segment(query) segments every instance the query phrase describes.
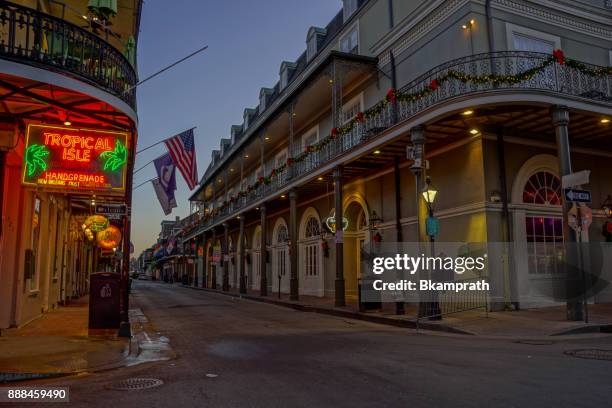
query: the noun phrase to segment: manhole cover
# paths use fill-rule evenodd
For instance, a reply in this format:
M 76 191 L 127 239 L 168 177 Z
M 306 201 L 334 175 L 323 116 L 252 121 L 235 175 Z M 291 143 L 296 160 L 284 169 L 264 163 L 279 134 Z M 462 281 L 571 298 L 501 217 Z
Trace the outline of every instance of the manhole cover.
M 563 352 L 567 355 L 579 358 L 587 359 L 604 360 L 612 361 L 612 350 L 592 349 L 582 349 L 578 350 L 570 350 Z
M 147 389 L 157 387 L 163 385 L 163 381 L 159 379 L 151 378 L 130 378 L 128 379 L 122 380 L 110 385 L 108 388 L 115 390 L 124 390 L 126 391 Z
M 543 345 L 552 345 L 553 343 L 553 341 L 545 340 L 519 340 L 514 342 L 518 344 L 532 345 L 536 346 Z

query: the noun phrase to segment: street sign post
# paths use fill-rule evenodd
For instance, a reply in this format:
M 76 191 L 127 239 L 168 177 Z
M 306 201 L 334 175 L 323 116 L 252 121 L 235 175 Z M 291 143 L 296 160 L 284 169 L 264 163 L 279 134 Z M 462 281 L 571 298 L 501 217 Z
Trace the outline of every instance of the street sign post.
M 587 190 L 583 190 L 572 188 L 565 188 L 564 191 L 566 201 L 577 203 L 591 203 L 591 192 Z
M 589 184 L 590 170 L 584 170 L 572 173 L 562 176 L 562 186 L 564 189 L 567 188 L 575 187 L 587 184 Z

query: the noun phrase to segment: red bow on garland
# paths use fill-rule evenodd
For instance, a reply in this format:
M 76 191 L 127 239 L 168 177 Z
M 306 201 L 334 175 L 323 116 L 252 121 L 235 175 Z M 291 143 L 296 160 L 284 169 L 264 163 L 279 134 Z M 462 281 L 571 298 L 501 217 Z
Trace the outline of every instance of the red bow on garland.
M 434 91 L 439 87 L 439 83 L 437 79 L 433 79 L 430 84 L 429 87 L 430 89 Z
M 389 103 L 395 104 L 397 100 L 396 94 L 396 90 L 394 88 L 390 88 L 387 93 L 386 97 Z
M 565 64 L 565 59 L 564 52 L 560 49 L 558 49 L 553 51 L 553 56 L 556 60 L 558 64 L 563 65 Z

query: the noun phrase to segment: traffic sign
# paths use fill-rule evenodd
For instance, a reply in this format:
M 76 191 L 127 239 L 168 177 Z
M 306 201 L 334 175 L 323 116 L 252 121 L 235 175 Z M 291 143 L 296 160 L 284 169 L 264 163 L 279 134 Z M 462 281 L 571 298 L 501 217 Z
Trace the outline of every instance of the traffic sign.
M 127 213 L 127 208 L 125 204 L 96 204 L 95 208 L 95 212 L 106 216 L 111 219 L 119 219 Z
M 568 224 L 570 228 L 571 228 L 578 233 L 582 232 L 581 231 L 581 228 L 578 221 L 578 211 L 576 205 L 574 204 L 568 212 Z
M 571 188 L 565 188 L 564 190 L 566 201 L 572 202 L 585 203 L 591 203 L 591 192 L 587 190 L 582 190 Z
M 569 188 L 584 185 L 589 183 L 590 170 L 583 170 L 578 172 L 568 174 L 562 177 L 562 188 Z
M 587 230 L 589 228 L 592 223 L 592 210 L 588 207 L 585 205 L 581 205 L 580 208 L 580 215 L 582 227 L 583 230 Z

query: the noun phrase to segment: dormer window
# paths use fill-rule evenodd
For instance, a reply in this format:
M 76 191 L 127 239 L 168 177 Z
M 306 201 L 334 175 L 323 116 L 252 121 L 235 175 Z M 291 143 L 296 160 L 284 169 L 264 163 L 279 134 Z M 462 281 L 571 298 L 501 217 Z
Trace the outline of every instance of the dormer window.
M 310 27 L 307 36 L 307 61 L 309 61 L 317 54 L 319 46 L 322 42 L 323 37 L 327 34 L 326 29 L 317 27 Z
M 243 130 L 246 131 L 250 124 L 250 118 L 256 114 L 256 113 L 255 109 L 247 108 L 244 110 L 243 117 Z
M 307 60 L 309 61 L 316 55 L 317 51 L 317 37 L 318 36 L 315 35 L 311 36 L 307 43 Z
M 345 23 L 352 15 L 357 9 L 358 4 L 358 0 L 343 0 L 343 19 Z
M 269 100 L 269 96 L 273 94 L 273 89 L 269 88 L 261 88 L 260 92 L 260 96 L 259 98 L 260 102 L 258 108 L 258 114 L 261 114 L 260 115 L 264 112 L 268 105 Z
M 235 143 L 242 129 L 242 126 L 238 125 L 232 125 L 231 128 L 231 142 L 232 144 Z
M 296 63 L 284 61 L 281 65 L 280 72 L 280 88 L 281 92 L 284 88 L 286 88 L 289 83 L 290 75 L 290 71 L 296 69 L 297 65 Z

